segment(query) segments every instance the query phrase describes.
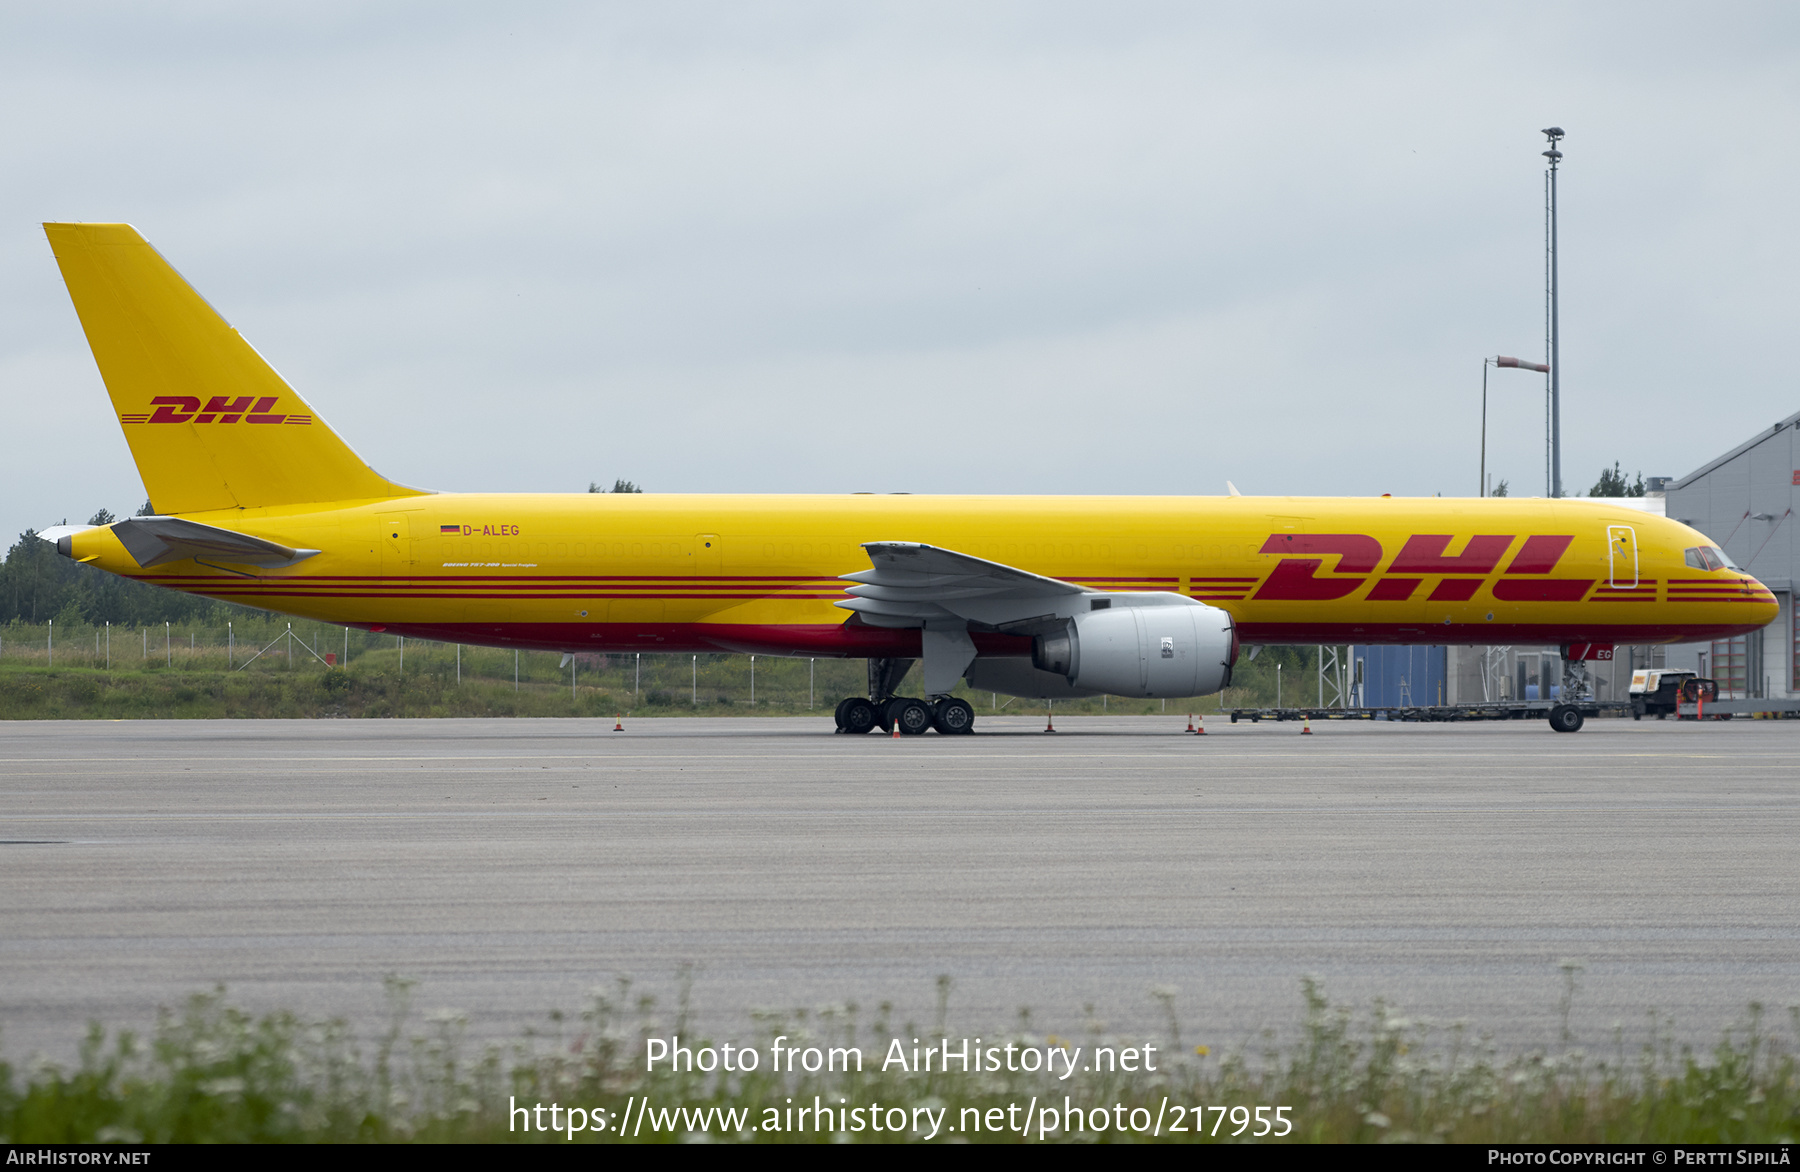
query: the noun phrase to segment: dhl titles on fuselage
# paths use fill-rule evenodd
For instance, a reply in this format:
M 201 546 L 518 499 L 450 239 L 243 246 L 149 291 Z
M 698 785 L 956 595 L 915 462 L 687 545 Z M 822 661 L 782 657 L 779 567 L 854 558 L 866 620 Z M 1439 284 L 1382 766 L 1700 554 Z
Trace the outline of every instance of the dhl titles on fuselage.
M 1721 638 L 1757 629 L 1775 617 L 1775 597 L 1692 528 L 1650 514 L 1581 501 L 1384 498 L 1222 498 L 436 494 L 322 510 L 270 509 L 188 514 L 192 519 L 324 552 L 294 567 L 245 574 L 190 564 L 141 569 L 103 529 L 84 533 L 76 554 L 117 573 L 185 591 L 334 622 L 463 641 L 532 647 L 869 655 L 917 654 L 917 632 L 868 626 L 832 607 L 845 596 L 841 576 L 868 566 L 861 544 L 900 535 L 1102 591 L 1172 591 L 1229 611 L 1242 641 L 1254 643 L 1644 643 Z M 975 641 L 986 654 L 1023 654 L 1024 640 L 977 631 Z

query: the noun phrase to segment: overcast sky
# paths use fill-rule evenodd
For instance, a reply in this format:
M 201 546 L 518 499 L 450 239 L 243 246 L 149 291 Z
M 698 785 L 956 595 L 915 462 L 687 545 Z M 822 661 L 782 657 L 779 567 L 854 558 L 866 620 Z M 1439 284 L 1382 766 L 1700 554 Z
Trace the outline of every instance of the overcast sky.
M 380 472 L 436 490 L 569 491 L 627 476 L 654 491 L 1220 493 L 1229 477 L 1247 494 L 1473 494 L 1482 355 L 1543 353 L 1543 126 L 1563 125 L 1562 240 L 1565 484 L 1584 493 L 1604 465 L 1679 476 L 1800 407 L 1794 379 L 1800 245 L 1800 8 L 1790 4 L 787 4 L 293 4 L 0 6 L 0 383 L 8 424 L 0 484 L 0 533 L 139 506 L 144 496 L 39 223 L 53 218 L 133 222 Z M 1511 370 L 1493 376 L 1489 467 L 1524 495 L 1544 491 L 1544 380 Z

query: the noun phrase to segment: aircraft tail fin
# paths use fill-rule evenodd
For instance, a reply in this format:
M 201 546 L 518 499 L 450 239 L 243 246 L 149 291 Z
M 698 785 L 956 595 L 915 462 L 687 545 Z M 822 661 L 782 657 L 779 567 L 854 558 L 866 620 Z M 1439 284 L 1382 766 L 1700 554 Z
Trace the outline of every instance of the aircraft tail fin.
M 256 351 L 129 224 L 47 223 L 44 227 L 154 509 L 161 514 L 422 495 L 381 477 L 354 453 Z

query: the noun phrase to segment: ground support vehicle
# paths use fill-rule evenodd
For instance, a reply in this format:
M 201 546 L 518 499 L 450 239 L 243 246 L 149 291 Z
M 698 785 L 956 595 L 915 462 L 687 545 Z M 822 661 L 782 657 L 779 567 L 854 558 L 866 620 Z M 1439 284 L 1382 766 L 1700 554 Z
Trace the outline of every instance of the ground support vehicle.
M 1637 669 L 1633 674 L 1628 693 L 1634 719 L 1641 719 L 1646 713 L 1661 719 L 1676 713 L 1678 704 L 1683 700 L 1692 703 L 1702 699 L 1710 703 L 1717 698 L 1716 682 L 1699 678 L 1695 672 L 1677 669 Z

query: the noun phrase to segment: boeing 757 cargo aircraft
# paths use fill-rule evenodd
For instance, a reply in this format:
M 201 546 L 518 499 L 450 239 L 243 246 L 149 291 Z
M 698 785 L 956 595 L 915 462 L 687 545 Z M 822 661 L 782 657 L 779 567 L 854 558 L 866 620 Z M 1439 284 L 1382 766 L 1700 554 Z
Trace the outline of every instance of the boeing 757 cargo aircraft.
M 1207 695 L 1227 685 L 1241 643 L 1548 644 L 1579 660 L 1617 644 L 1695 641 L 1753 632 L 1776 617 L 1775 597 L 1699 532 L 1668 519 L 1581 500 L 1063 496 L 548 494 L 439 493 L 401 486 L 376 473 L 130 225 L 52 222 L 45 229 L 156 515 L 44 532 L 67 557 L 158 586 L 359 628 L 461 643 L 564 651 L 733 652 L 868 659 L 869 695 L 839 705 L 839 727 L 858 732 L 892 721 L 905 733 L 970 731 L 975 713 L 951 692 L 958 683 L 1029 697 Z M 894 695 L 914 660 L 923 660 L 919 699 Z

